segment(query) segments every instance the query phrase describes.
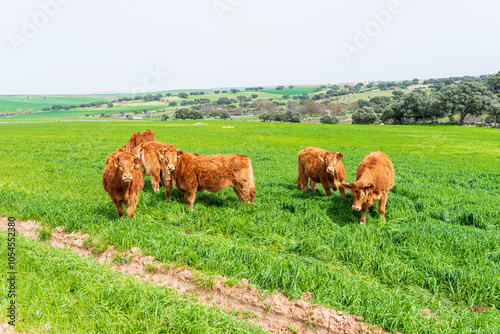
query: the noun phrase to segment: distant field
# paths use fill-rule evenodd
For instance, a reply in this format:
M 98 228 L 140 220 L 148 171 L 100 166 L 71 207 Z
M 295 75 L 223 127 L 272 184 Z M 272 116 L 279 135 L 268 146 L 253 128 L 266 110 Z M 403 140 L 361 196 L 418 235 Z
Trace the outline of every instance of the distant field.
M 28 95 L 2 95 L 0 98 L 0 112 L 11 111 L 15 112 L 18 108 L 22 108 L 24 111 L 31 107 L 34 110 L 41 110 L 46 107 L 51 107 L 56 104 L 63 105 L 77 105 L 106 100 L 112 100 L 114 97 L 96 95 L 52 95 L 48 96 Z
M 385 91 L 374 91 L 359 93 L 349 95 L 340 97 L 338 101 L 340 102 L 338 103 L 348 103 L 355 102 L 361 99 L 369 100 L 374 97 L 379 96 L 386 96 L 393 97 L 392 90 L 387 90 Z M 404 91 L 406 95 L 409 91 L 407 90 L 401 90 Z
M 417 333 L 500 333 L 500 205 L 500 136 L 498 129 L 448 126 L 373 126 L 290 124 L 253 122 L 215 121 L 195 127 L 192 122 L 110 122 L 85 123 L 0 124 L 2 139 L 9 144 L 0 147 L 0 215 L 35 220 L 54 226 L 63 226 L 69 231 L 83 231 L 122 250 L 137 247 L 165 262 L 181 263 L 208 273 L 239 279 L 246 278 L 261 289 L 288 294 L 299 299 L 303 292 L 312 292 L 314 303 L 359 316 L 392 332 Z M 178 190 L 174 190 L 171 202 L 153 192 L 148 177 L 133 221 L 118 218 L 116 210 L 102 188 L 102 172 L 107 155 L 128 141 L 130 134 L 149 128 L 156 132 L 157 140 L 175 144 L 178 148 L 203 154 L 240 153 L 251 156 L 256 180 L 256 199 L 253 205 L 238 202 L 231 188 L 216 194 L 198 193 L 192 213 L 188 210 Z M 322 189 L 317 194 L 296 190 L 297 151 L 309 145 L 343 152 L 348 180 L 353 182 L 357 165 L 365 154 L 378 149 L 388 154 L 394 163 L 396 174 L 395 186 L 389 195 L 386 222 L 382 221 L 376 209 L 367 217 L 367 226 L 358 225 L 360 214 L 351 210 L 352 197 L 343 198 L 337 193 L 327 199 Z M 491 306 L 497 310 L 477 315 L 470 312 L 471 306 Z M 422 316 L 420 311 L 429 308 L 436 317 Z M 152 303 L 157 292 L 152 291 L 153 297 L 143 302 Z M 29 275 L 42 278 L 41 271 Z M 136 287 L 124 291 L 130 295 Z M 222 129 L 229 124 L 235 129 Z M 45 313 L 40 321 L 50 318 Z

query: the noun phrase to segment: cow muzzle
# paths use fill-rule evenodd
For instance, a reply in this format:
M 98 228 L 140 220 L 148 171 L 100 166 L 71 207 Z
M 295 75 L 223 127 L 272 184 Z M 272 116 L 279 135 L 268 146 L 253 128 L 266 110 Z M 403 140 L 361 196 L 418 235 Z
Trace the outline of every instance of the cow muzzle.
M 132 174 L 123 174 L 122 179 L 123 182 L 128 183 L 132 181 L 133 179 Z
M 332 174 L 334 171 L 334 167 L 327 167 L 326 171 L 328 172 L 326 173 Z
M 352 206 L 352 209 L 357 211 L 361 211 L 361 207 L 359 206 Z
M 174 171 L 175 171 L 175 166 L 173 165 L 167 165 L 167 170 L 171 172 Z

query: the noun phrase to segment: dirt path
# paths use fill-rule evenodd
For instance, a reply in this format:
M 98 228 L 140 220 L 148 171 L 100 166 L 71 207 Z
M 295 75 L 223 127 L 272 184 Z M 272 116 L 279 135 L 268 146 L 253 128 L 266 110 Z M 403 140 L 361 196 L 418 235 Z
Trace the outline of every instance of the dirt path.
M 319 305 L 311 304 L 312 294 L 305 292 L 302 300 L 291 300 L 285 296 L 280 294 L 261 295 L 257 289 L 248 287 L 249 283 L 245 278 L 237 285 L 228 285 L 223 277 L 209 279 L 200 272 L 156 261 L 153 256 L 144 256 L 136 247 L 126 252 L 117 252 L 112 245 L 98 255 L 93 251 L 92 247 L 85 244 L 88 234 L 74 233 L 66 233 L 63 228 L 59 227 L 53 230 L 50 242 L 53 247 L 60 248 L 69 248 L 78 255 L 84 257 L 96 257 L 100 263 L 107 263 L 114 269 L 127 274 L 139 280 L 147 281 L 160 286 L 167 286 L 183 294 L 187 293 L 197 296 L 205 306 L 217 306 L 223 309 L 241 312 L 242 318 L 252 319 L 256 324 L 273 333 L 327 333 L 350 334 L 358 333 L 373 334 L 383 334 L 388 333 L 381 329 L 363 322 L 361 318 L 335 311 Z M 16 221 L 16 228 L 18 234 L 37 240 L 41 225 L 34 221 Z M 0 229 L 7 230 L 7 218 L 0 218 Z

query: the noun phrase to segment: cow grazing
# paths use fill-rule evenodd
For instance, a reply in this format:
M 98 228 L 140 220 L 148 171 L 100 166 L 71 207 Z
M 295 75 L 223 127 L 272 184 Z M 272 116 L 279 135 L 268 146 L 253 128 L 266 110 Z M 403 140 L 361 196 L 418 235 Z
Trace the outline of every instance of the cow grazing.
M 155 133 L 152 131 L 148 129 L 148 130 L 141 132 L 137 133 L 133 133 L 129 141 L 128 146 L 129 144 L 129 149 L 132 150 L 141 143 L 151 141 L 155 141 Z
M 178 150 L 175 146 L 159 142 L 152 141 L 148 142 L 145 142 L 135 147 L 132 153 L 136 156 L 141 158 L 142 162 L 141 169 L 144 175 L 152 176 L 151 184 L 155 193 L 159 193 L 159 182 L 162 181 L 166 189 L 166 198 L 170 197 L 172 187 L 170 173 L 164 166 L 162 169 L 162 162 L 163 156 L 161 152 L 168 149 L 176 151 Z
M 240 201 L 249 203 L 253 202 L 255 195 L 255 187 L 253 171 L 251 161 L 248 156 L 239 154 L 213 155 L 202 155 L 180 151 L 170 148 L 163 150 L 164 162 L 166 169 L 171 173 L 173 184 L 179 189 L 189 208 L 192 209 L 196 194 L 196 191 L 206 190 L 215 193 L 231 185 Z
M 356 182 L 350 183 L 343 182 L 343 186 L 348 190 L 350 190 L 353 198 L 353 210 L 362 211 L 360 224 L 366 223 L 366 213 L 370 207 L 374 205 L 374 202 L 379 201 L 378 209 L 385 221 L 385 210 L 388 193 L 392 188 L 394 184 L 394 178 L 395 174 L 393 164 L 387 155 L 377 150 L 378 151 L 370 153 L 363 158 L 357 169 L 356 176 Z
M 339 190 L 341 196 L 346 197 L 342 182 L 344 182 L 346 177 L 344 165 L 341 160 L 344 154 L 333 151 L 327 151 L 320 148 L 308 147 L 300 151 L 298 155 L 298 167 L 297 188 L 306 191 L 309 179 L 312 192 L 316 193 L 316 187 L 317 183 L 321 183 L 327 196 L 332 196 L 330 189 L 331 187 L 335 191 Z
M 120 218 L 124 216 L 124 211 L 123 204 L 127 205 L 127 215 L 133 219 L 135 209 L 139 199 L 139 193 L 143 187 L 144 178 L 140 168 L 142 160 L 131 153 L 118 151 L 110 154 L 106 161 L 106 165 L 103 172 L 103 187 L 108 193 L 119 214 Z

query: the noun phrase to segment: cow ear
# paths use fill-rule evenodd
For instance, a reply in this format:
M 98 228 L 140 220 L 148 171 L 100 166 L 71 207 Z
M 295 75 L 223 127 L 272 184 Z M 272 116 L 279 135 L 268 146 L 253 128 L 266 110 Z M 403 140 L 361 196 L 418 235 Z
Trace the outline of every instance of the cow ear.
M 345 156 L 341 153 L 337 153 L 337 159 L 340 160 Z
M 135 167 L 136 169 L 140 168 L 140 166 L 142 163 L 142 159 L 138 157 L 135 157 L 134 161 Z
M 365 186 L 365 189 L 368 190 L 374 188 L 374 185 L 373 184 L 369 184 Z
M 108 158 L 107 157 L 106 164 L 114 165 L 114 167 L 118 167 L 118 155 L 116 153 L 112 153 Z
M 177 156 L 181 156 L 184 152 L 182 151 L 177 151 Z
M 137 154 L 137 157 L 141 159 L 142 160 L 144 160 L 144 152 L 142 148 L 140 149 L 139 150 Z
M 351 190 L 350 184 L 346 182 L 343 182 L 342 185 L 344 188 L 344 189 L 349 190 Z

